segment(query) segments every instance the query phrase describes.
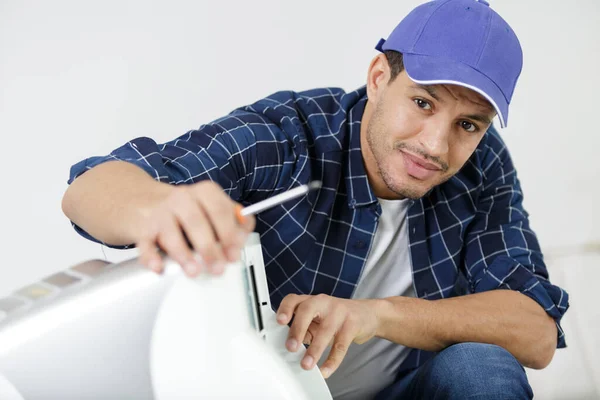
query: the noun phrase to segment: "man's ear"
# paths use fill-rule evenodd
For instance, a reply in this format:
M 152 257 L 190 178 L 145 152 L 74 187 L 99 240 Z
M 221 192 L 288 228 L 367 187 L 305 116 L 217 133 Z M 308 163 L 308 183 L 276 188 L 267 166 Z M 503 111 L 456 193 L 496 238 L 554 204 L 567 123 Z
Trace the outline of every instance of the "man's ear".
M 382 53 L 374 57 L 369 66 L 366 85 L 367 91 L 367 96 L 370 102 L 376 105 L 389 81 L 391 74 L 390 68 L 386 55 Z

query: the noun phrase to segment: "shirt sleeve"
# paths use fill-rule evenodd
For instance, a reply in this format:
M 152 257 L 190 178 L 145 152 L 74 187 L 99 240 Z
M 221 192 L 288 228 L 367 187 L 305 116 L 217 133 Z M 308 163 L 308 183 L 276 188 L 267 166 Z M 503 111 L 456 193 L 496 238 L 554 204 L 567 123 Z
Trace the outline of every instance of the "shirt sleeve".
M 116 160 L 128 162 L 141 168 L 158 181 L 174 185 L 195 183 L 209 179 L 219 184 L 234 201 L 250 204 L 287 189 L 295 183 L 294 176 L 297 168 L 296 163 L 305 148 L 305 137 L 291 107 L 274 109 L 273 100 L 263 101 L 236 110 L 224 117 L 202 126 L 164 144 L 159 144 L 149 137 L 140 137 L 127 142 L 107 155 L 88 158 L 73 165 L 70 171 L 69 184 L 90 169 L 107 161 Z M 90 240 L 101 243 L 78 226 L 73 224 L 76 231 Z M 287 96 L 283 93 L 273 95 L 275 99 L 285 101 Z M 126 248 L 131 246 L 111 246 L 117 248 Z
M 483 155 L 483 188 L 477 206 L 476 216 L 469 228 L 466 239 L 466 273 L 471 292 L 475 293 L 498 289 L 509 289 L 518 291 L 534 300 L 555 320 L 558 330 L 557 348 L 566 347 L 563 330 L 560 325 L 560 320 L 569 307 L 569 298 L 567 292 L 549 282 L 549 276 L 537 238 L 530 226 L 527 213 L 523 207 L 523 196 L 520 184 L 510 156 L 506 147 L 498 135 L 493 130 L 488 133 L 488 146 Z

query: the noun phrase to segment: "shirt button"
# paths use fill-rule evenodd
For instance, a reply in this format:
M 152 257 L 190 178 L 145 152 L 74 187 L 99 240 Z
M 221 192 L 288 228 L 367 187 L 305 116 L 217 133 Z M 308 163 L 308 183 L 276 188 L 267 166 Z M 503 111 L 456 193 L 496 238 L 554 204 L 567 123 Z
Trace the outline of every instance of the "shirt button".
M 361 249 L 365 247 L 365 242 L 361 240 L 359 240 L 355 242 L 354 247 L 357 248 Z
M 357 204 L 356 199 L 351 199 L 350 204 L 352 208 L 353 206 L 353 209 L 356 205 Z

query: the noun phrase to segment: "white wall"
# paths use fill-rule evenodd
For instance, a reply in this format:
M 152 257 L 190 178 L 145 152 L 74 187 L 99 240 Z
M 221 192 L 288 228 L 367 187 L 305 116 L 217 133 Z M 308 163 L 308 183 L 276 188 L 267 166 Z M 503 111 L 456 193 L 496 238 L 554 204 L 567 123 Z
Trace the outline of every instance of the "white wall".
M 380 37 L 386 37 L 400 19 L 421 1 L 283 1 L 181 1 L 105 0 L 101 2 L 70 0 L 0 0 L 0 249 L 3 259 L 0 268 L 0 295 L 86 259 L 107 257 L 114 261 L 135 256 L 135 252 L 106 250 L 77 236 L 59 208 L 71 165 L 87 156 L 107 153 L 131 138 L 144 135 L 165 141 L 279 89 L 306 89 L 319 86 L 340 86 L 350 90 L 363 84 L 370 59 L 377 53 L 373 48 Z M 600 212 L 593 208 L 600 200 L 598 151 L 600 140 L 597 118 L 600 88 L 600 0 L 495 0 L 491 4 L 508 20 L 520 37 L 525 55 L 524 70 L 511 108 L 510 127 L 503 132 L 516 162 L 525 192 L 525 203 L 544 249 L 555 256 L 551 266 L 558 282 L 571 292 L 573 310 L 564 320 L 571 351 L 559 353 L 550 369 L 530 376 L 541 398 L 589 398 L 600 391 L 597 358 L 581 359 L 593 347 L 600 320 L 590 289 L 600 278 L 596 258 L 565 259 L 574 247 L 600 242 Z
M 131 138 L 145 134 L 164 142 L 240 106 L 281 89 L 305 89 L 318 86 L 340 86 L 350 90 L 362 85 L 378 39 L 387 36 L 401 18 L 421 1 L 252 1 L 177 1 L 161 2 L 111 0 L 96 2 L 71 0 L 39 1 L 0 0 L 0 116 L 2 193 L 0 206 L 2 266 L 0 270 L 0 295 L 50 273 L 86 259 L 104 257 L 101 247 L 76 236 L 59 208 L 71 165 L 87 156 L 107 153 Z M 525 202 L 544 249 L 600 241 L 600 215 L 592 205 L 600 200 L 598 150 L 600 138 L 596 121 L 600 88 L 600 1 L 592 0 L 508 0 L 496 0 L 492 5 L 508 20 L 519 35 L 525 52 L 525 67 L 511 108 L 510 127 L 504 131 L 525 188 Z M 109 259 L 121 259 L 136 254 L 107 251 Z

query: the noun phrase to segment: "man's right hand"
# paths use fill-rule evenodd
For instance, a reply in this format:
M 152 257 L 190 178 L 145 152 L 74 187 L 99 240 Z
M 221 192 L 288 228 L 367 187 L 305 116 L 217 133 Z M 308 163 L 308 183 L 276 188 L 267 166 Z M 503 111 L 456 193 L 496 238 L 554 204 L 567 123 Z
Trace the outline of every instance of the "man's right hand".
M 195 276 L 203 270 L 216 274 L 222 274 L 226 263 L 238 261 L 248 235 L 255 228 L 255 218 L 251 216 L 243 217 L 243 223 L 237 220 L 236 213 L 239 204 L 231 200 L 219 185 L 211 181 L 205 181 L 194 184 L 174 186 L 144 211 L 146 215 L 139 227 L 135 229 L 138 233 L 136 243 L 142 264 L 157 272 L 161 272 L 163 267 L 162 259 L 158 251 L 159 248 L 181 265 L 188 276 Z
M 240 205 L 227 196 L 221 187 L 211 181 L 176 186 L 156 181 L 141 168 L 123 161 L 110 161 L 94 167 L 75 179 L 68 188 L 63 198 L 62 207 L 65 214 L 70 220 L 99 241 L 114 246 L 135 244 L 139 249 L 141 263 L 158 272 L 163 270 L 163 263 L 159 248 L 182 266 L 188 275 L 195 276 L 202 270 L 218 274 L 222 273 L 226 263 L 238 260 L 248 235 L 255 227 L 255 217 L 247 216 L 241 224 L 237 219 L 236 210 Z

